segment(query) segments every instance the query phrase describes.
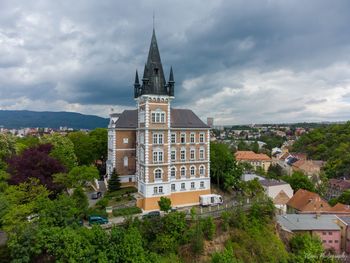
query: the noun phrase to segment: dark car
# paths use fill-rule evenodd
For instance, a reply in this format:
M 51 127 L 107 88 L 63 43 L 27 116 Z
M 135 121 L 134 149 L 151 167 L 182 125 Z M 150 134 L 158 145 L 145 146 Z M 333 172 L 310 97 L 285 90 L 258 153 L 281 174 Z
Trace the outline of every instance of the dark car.
M 88 219 L 89 225 L 93 225 L 95 224 L 100 225 L 107 224 L 109 222 L 107 218 L 99 216 L 89 216 Z
M 102 197 L 102 192 L 94 192 L 91 194 L 91 198 L 94 199 L 98 199 Z
M 151 212 L 150 212 L 142 216 L 143 219 L 148 219 L 153 218 L 160 217 L 160 212 L 158 211 L 153 211 Z

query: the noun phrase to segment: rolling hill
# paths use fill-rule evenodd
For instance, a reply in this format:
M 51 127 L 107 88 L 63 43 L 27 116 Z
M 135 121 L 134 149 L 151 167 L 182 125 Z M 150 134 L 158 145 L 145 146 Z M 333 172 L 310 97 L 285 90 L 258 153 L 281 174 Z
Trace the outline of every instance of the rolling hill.
M 78 113 L 72 112 L 41 112 L 22 110 L 0 110 L 0 126 L 7 128 L 13 128 L 36 127 L 42 127 L 59 128 L 60 126 L 64 126 L 76 129 L 93 129 L 99 127 L 107 127 L 108 123 L 108 119 L 92 115 L 86 115 Z

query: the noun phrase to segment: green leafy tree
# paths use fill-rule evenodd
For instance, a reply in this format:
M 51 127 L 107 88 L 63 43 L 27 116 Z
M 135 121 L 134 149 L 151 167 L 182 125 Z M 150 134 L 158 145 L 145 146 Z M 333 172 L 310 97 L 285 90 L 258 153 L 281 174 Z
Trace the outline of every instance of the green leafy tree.
M 107 159 L 108 139 L 107 129 L 103 128 L 96 128 L 89 133 L 89 138 L 90 136 L 93 145 L 94 145 L 93 149 L 94 153 L 94 158 L 95 160 L 99 160 L 106 161 Z
M 169 198 L 165 197 L 160 197 L 160 201 L 159 199 L 158 204 L 159 206 L 161 211 L 168 212 L 171 210 L 171 200 Z
M 290 240 L 289 245 L 290 243 L 291 252 L 294 254 L 292 258 L 293 262 L 308 262 L 312 263 L 323 262 L 321 258 L 321 257 L 324 252 L 324 251 L 321 240 L 317 237 L 306 233 L 307 234 L 297 234 L 293 236 Z
M 85 192 L 81 186 L 75 188 L 73 194 L 72 193 L 72 198 L 75 202 L 77 207 L 81 214 L 82 216 L 87 210 L 89 205 L 87 196 Z
M 68 134 L 68 138 L 73 142 L 74 146 L 74 151 L 79 165 L 91 165 L 95 159 L 96 155 L 96 153 L 94 149 L 95 144 L 94 142 L 89 135 L 83 132 L 79 131 L 80 132 L 73 132 Z
M 99 173 L 96 167 L 92 166 L 77 166 L 72 169 L 68 174 L 64 173 L 60 173 L 53 175 L 55 184 L 56 183 L 58 183 L 64 186 L 68 189 L 80 187 L 84 186 L 88 183 L 93 183 L 95 179 L 99 179 Z
M 162 224 L 162 228 L 163 229 L 159 230 L 166 234 L 172 236 L 175 240 L 181 244 L 185 242 L 185 235 L 188 229 L 188 226 L 186 220 L 186 214 L 182 212 L 175 211 L 165 215 L 161 220 Z
M 113 170 L 113 173 L 112 173 L 110 178 L 108 182 L 108 191 L 111 192 L 118 191 L 121 187 L 120 179 L 118 173 L 117 174 L 115 170 Z
M 251 144 L 251 148 L 253 152 L 258 153 L 259 153 L 259 145 L 257 141 L 255 141 Z
M 282 178 L 280 177 L 284 175 L 284 173 L 282 167 L 276 164 L 271 164 L 273 165 L 270 165 L 267 172 L 267 176 L 270 178 L 277 179 Z
M 194 226 L 192 231 L 191 242 L 191 248 L 192 252 L 196 255 L 198 255 L 202 253 L 204 249 L 204 236 L 202 228 L 200 223 L 198 220 Z
M 292 172 L 294 173 L 290 176 L 284 176 L 283 179 L 290 184 L 294 191 L 295 192 L 300 189 L 309 190 L 307 191 L 315 192 L 315 187 L 314 185 L 308 177 L 301 172 L 297 172 L 299 171 L 296 172 Z
M 201 220 L 201 223 L 204 235 L 208 240 L 212 240 L 215 234 L 216 230 L 216 226 L 212 217 L 210 216 L 206 218 Z
M 16 153 L 15 142 L 15 137 L 9 134 L 0 133 L 0 169 L 4 169 L 6 168 L 6 164 L 5 160 L 10 157 Z
M 43 137 L 42 141 L 45 143 L 49 143 L 54 146 L 53 147 L 52 151 L 51 149 L 50 156 L 51 156 L 60 161 L 67 169 L 69 171 L 74 167 L 77 165 L 77 158 L 74 151 L 74 145 L 70 139 L 66 136 L 63 136 L 59 134 L 54 134 L 52 135 L 47 135 Z

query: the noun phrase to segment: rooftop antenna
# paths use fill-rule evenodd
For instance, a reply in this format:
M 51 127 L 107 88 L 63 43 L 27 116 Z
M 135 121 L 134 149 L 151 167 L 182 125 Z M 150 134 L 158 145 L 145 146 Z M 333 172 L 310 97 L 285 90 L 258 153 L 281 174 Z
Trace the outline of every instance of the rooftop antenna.
M 155 12 L 153 9 L 153 31 L 155 28 Z

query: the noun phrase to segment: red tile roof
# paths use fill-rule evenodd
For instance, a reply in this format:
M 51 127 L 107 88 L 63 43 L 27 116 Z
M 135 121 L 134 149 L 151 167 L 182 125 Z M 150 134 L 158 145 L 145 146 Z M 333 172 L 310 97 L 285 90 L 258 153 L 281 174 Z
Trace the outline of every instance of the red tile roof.
M 264 154 L 257 154 L 252 151 L 237 151 L 235 154 L 236 160 L 241 161 L 247 160 L 256 161 L 271 161 L 271 159 L 268 155 Z

